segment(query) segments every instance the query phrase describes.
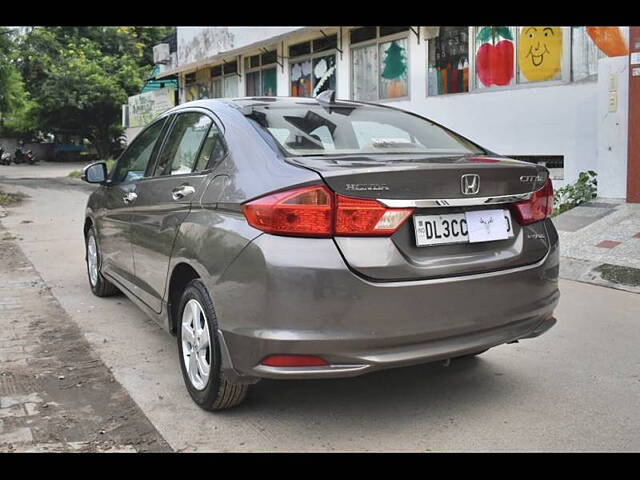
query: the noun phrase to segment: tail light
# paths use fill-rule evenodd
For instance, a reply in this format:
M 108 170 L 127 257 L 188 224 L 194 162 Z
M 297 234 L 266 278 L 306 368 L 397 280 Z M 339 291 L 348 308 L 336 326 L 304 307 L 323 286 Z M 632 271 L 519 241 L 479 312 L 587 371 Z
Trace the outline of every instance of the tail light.
M 512 205 L 512 212 L 520 225 L 527 225 L 544 219 L 551 215 L 553 208 L 553 189 L 551 179 L 548 178 L 543 188 L 533 193 L 531 198 L 526 201 L 516 203 Z
M 299 188 L 266 196 L 247 203 L 243 207 L 243 212 L 249 224 L 258 229 L 273 234 L 320 237 L 341 236 L 390 236 L 410 217 L 414 209 L 387 208 L 376 200 L 351 197 L 335 194 L 323 185 Z
M 301 188 L 269 195 L 250 202 L 243 206 L 243 212 L 249 224 L 256 228 L 269 233 L 305 236 L 327 237 L 331 235 L 333 230 L 333 194 L 325 186 L 314 186 Z

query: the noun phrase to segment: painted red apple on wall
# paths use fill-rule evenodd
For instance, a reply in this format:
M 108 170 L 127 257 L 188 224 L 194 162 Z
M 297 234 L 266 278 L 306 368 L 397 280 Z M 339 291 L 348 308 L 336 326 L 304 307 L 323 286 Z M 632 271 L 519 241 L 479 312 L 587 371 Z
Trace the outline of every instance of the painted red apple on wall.
M 514 48 L 513 37 L 510 31 L 507 27 L 483 27 L 476 37 L 476 45 L 479 46 L 476 51 L 476 74 L 483 86 L 488 87 L 493 85 L 498 86 L 502 86 L 509 85 L 514 75 Z

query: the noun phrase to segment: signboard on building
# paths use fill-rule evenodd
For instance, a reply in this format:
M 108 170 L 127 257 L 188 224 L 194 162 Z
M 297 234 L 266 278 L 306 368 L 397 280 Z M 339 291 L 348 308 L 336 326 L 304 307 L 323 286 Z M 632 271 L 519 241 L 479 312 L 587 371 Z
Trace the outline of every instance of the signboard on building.
M 133 96 L 128 98 L 128 127 L 132 128 L 145 126 L 160 114 L 176 105 L 174 88 L 162 88 Z

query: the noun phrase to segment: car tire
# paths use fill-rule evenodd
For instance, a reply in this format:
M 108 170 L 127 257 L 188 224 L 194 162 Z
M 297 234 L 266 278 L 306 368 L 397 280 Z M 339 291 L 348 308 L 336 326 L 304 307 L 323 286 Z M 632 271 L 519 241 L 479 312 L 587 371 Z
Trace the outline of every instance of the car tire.
M 221 364 L 220 345 L 217 320 L 211 299 L 202 281 L 195 279 L 187 285 L 182 295 L 177 312 L 177 337 L 180 365 L 187 390 L 196 404 L 205 410 L 212 411 L 227 409 L 240 404 L 246 396 L 249 385 L 233 384 L 227 381 L 221 373 Z
M 85 260 L 87 265 L 87 272 L 91 289 L 94 294 L 99 297 L 107 297 L 115 295 L 119 293 L 118 288 L 103 277 L 100 271 L 101 267 L 101 257 L 95 227 L 92 225 L 87 233 L 85 242 L 86 250 Z M 95 264 L 95 271 L 91 271 Z

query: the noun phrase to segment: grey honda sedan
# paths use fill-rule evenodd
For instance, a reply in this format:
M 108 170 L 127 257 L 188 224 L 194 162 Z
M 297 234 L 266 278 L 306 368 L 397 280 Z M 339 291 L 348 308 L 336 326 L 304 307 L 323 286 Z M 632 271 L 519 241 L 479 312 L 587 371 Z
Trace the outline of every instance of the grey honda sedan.
M 382 369 L 477 355 L 494 346 L 541 335 L 556 322 L 553 311 L 558 302 L 558 235 L 549 217 L 552 210 L 553 187 L 546 167 L 502 157 L 421 116 L 386 106 L 336 99 L 330 90 L 315 98 L 262 97 L 195 101 L 177 106 L 155 119 L 130 144 L 109 173 L 103 161 L 84 168 L 83 179 L 100 185 L 88 199 L 84 229 L 89 286 L 100 297 L 122 292 L 177 339 L 180 365 L 188 393 L 200 407 L 209 410 L 227 409 L 242 402 L 250 385 L 261 379 L 303 379 L 349 377 Z

